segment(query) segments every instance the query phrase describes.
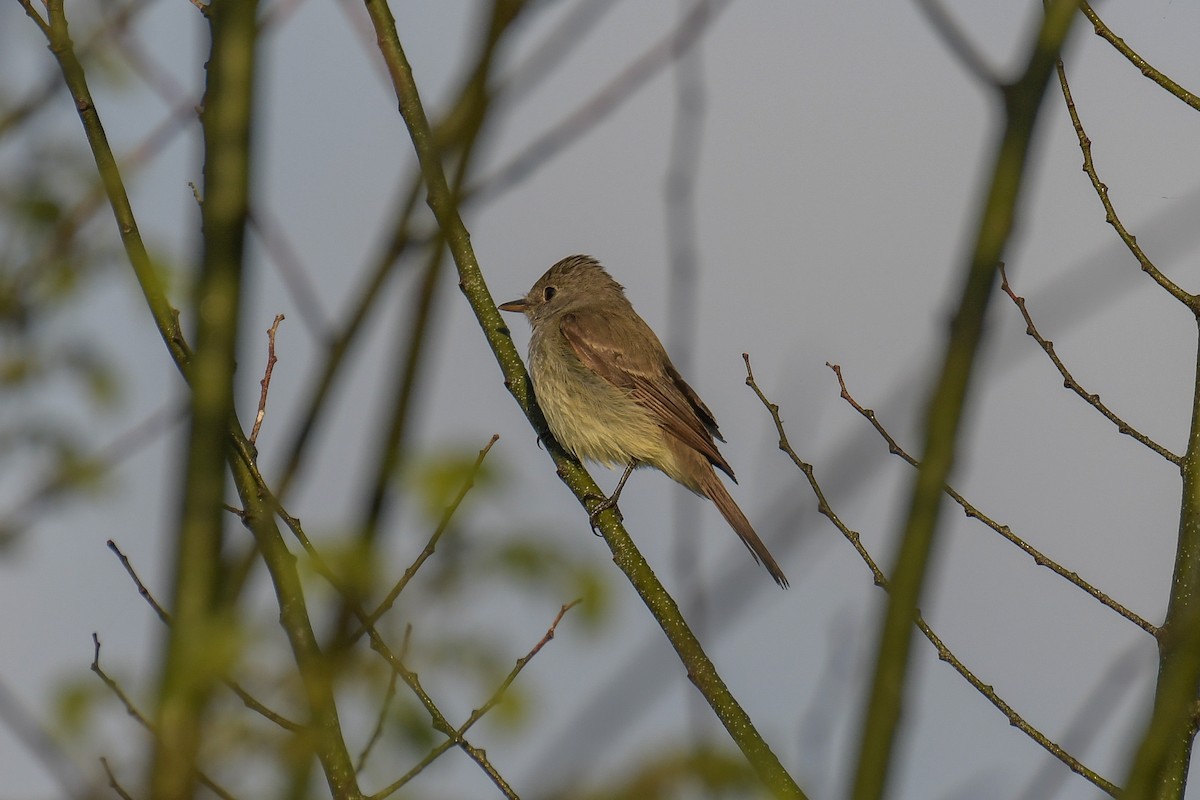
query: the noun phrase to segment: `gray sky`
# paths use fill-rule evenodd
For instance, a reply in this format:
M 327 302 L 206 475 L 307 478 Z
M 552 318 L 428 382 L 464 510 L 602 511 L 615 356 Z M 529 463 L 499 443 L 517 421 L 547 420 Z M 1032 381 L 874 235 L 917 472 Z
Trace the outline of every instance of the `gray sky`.
M 992 98 L 955 60 L 913 4 L 741 2 L 724 9 L 701 40 L 705 101 L 695 210 L 699 275 L 689 379 L 718 417 L 741 483 L 733 492 L 793 581 L 784 594 L 753 564 L 715 511 L 696 498 L 698 575 L 675 574 L 670 515 L 680 490 L 659 474 L 638 473 L 621 499 L 627 526 L 668 588 L 701 592 L 711 621 L 701 637 L 726 681 L 812 798 L 843 795 L 883 596 L 852 549 L 815 509 L 802 477 L 776 448 L 772 421 L 744 383 L 743 352 L 839 512 L 886 568 L 911 474 L 842 400 L 826 361 L 841 363 L 851 390 L 915 454 L 921 396 L 940 347 L 1000 118 Z M 1179 480 L 1170 465 L 1125 436 L 1066 389 L 1009 301 L 997 294 L 954 483 L 976 506 L 1152 622 L 1162 621 L 1174 552 Z M 264 48 L 258 198 L 295 249 L 327 320 L 344 313 L 413 155 L 375 51 L 361 42 L 362 8 L 308 0 L 273 29 Z M 937 563 L 921 605 L 944 642 L 1032 724 L 1062 744 L 1085 707 L 1100 715 L 1074 753 L 1108 779 L 1120 782 L 1154 682 L 1152 639 L 948 505 Z M 1186 311 L 1150 283 L 1113 235 L 1090 185 L 1057 86 L 1051 84 L 1008 269 L 1040 327 L 1085 387 L 1165 447 L 1181 453 L 1189 419 L 1196 330 Z M 100 633 L 110 669 L 148 697 L 160 629 L 103 543 L 115 537 L 151 586 L 163 587 L 177 486 L 174 432 L 125 461 L 96 498 L 53 511 L 0 560 L 0 677 L 30 712 L 45 715 L 66 682 L 90 685 L 91 632 Z M 520 296 L 553 261 L 577 251 L 596 255 L 625 286 L 638 311 L 666 338 L 669 282 L 663 182 L 670 151 L 675 76 L 666 68 L 576 143 L 513 188 L 463 215 L 495 299 Z M 535 733 L 517 736 L 485 723 L 475 736 L 521 794 L 535 797 L 564 780 L 602 781 L 610 769 L 695 733 L 725 747 L 727 741 L 628 585 L 616 583 L 613 616 L 597 634 L 570 617 L 520 681 L 531 696 Z M 1194 291 L 1200 178 L 1195 162 L 1195 118 L 1080 24 L 1069 42 L 1067 70 L 1101 175 L 1123 220 L 1162 270 Z M 474 498 L 465 537 L 525 524 L 606 570 L 610 560 L 509 397 L 466 303 L 448 278 L 416 429 L 419 448 L 476 450 L 499 432 L 492 465 L 507 474 L 501 489 Z M 1016 798 L 1050 760 L 918 639 L 895 780 L 895 798 Z M 489 129 L 480 174 L 488 176 L 575 109 L 678 22 L 678 4 L 617 2 L 534 89 L 503 108 Z M 118 411 L 84 413 L 85 403 L 55 396 L 101 445 L 182 393 L 131 275 L 116 259 L 61 334 L 87 334 L 129 382 Z M 293 503 L 310 530 L 331 532 L 357 503 L 358 457 L 373 439 L 387 339 L 397 330 L 396 299 L 385 300 Z M 314 327 L 260 247 L 254 247 L 247 329 L 264 330 L 285 312 L 269 413 L 259 445 L 269 477 L 316 362 Z M 134 210 L 153 250 L 186 266 L 195 250 L 198 130 L 194 124 L 130 183 Z M 476 2 L 392 3 L 426 103 L 437 110 L 472 41 Z M 1104 5 L 1105 20 L 1149 61 L 1192 90 L 1200 86 L 1200 7 L 1182 2 Z M 186 0 L 158 1 L 137 25 L 137 41 L 186 92 L 199 89 L 206 27 Z M 540 637 L 566 596 L 489 597 L 424 621 L 506 633 L 515 659 Z M 1016 65 L 1041 4 L 947 3 L 986 60 L 1006 74 Z M 118 152 L 128 152 L 169 110 L 138 79 L 96 81 L 97 104 Z M 6 96 L 54 67 L 36 30 L 14 3 L 0 10 Z M 6 731 L 0 728 L 0 797 L 51 796 L 56 786 Z M 479 770 L 452 753 L 416 791 L 422 796 L 491 796 Z M 506 45 L 503 62 L 516 67 L 576 3 L 545 3 Z M 251 418 L 263 355 L 260 338 L 242 360 L 241 418 Z M 65 94 L 37 129 L 42 136 L 83 141 Z M 103 723 L 117 757 L 142 735 L 112 704 Z M 1052 765 L 1056 798 L 1096 797 L 1088 783 Z M 0 170 L 15 170 L 30 142 L 0 141 Z M 107 213 L 96 216 L 94 234 L 112 248 L 116 232 Z M 80 29 L 96 12 L 88 2 L 70 7 Z M 3 498 L 19 496 L 20 481 L 6 475 Z M 527 326 L 514 318 L 512 335 L 524 350 Z M 611 684 L 632 663 L 634 680 Z M 1112 670 L 1114 686 L 1092 698 Z M 607 489 L 617 475 L 593 472 Z

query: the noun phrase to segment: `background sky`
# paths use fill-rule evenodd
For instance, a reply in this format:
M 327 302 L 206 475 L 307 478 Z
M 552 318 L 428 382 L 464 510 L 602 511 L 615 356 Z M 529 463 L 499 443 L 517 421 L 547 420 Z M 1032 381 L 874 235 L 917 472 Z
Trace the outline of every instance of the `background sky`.
M 912 473 L 841 398 L 826 361 L 841 364 L 851 392 L 916 454 L 922 396 L 941 349 L 1000 119 L 996 96 L 961 67 L 915 4 L 743 2 L 721 3 L 687 66 L 703 88 L 694 199 L 696 280 L 672 284 L 664 182 L 671 153 L 677 72 L 662 68 L 573 144 L 518 183 L 463 213 L 494 299 L 517 298 L 558 258 L 581 251 L 599 257 L 666 341 L 692 343 L 675 360 L 718 418 L 741 483 L 733 492 L 792 580 L 784 594 L 755 566 L 715 510 L 657 474 L 637 473 L 620 503 L 630 532 L 668 588 L 694 605 L 700 637 L 724 678 L 799 783 L 814 799 L 844 795 L 883 596 L 850 546 L 817 511 L 804 478 L 779 451 L 771 419 L 744 382 L 743 352 L 836 509 L 886 569 Z M 254 239 L 245 327 L 264 331 L 283 312 L 270 406 L 259 447 L 268 480 L 315 369 L 321 327 L 346 312 L 414 157 L 360 6 L 299 0 L 269 28 L 263 50 L 256 203 L 293 250 L 317 306 L 307 304 Z M 996 293 L 953 483 L 979 508 L 1149 621 L 1161 622 L 1169 588 L 1180 499 L 1177 471 L 1069 393 L 1008 299 Z M 947 645 L 1026 719 L 1108 779 L 1120 783 L 1151 698 L 1157 658 L 1152 638 L 948 505 L 922 610 Z M 1007 266 L 1016 289 L 1077 379 L 1128 421 L 1175 453 L 1184 451 L 1195 374 L 1196 328 L 1188 313 L 1144 276 L 1103 219 L 1057 86 L 1051 83 Z M 165 590 L 178 479 L 180 430 L 174 426 L 122 462 L 94 498 L 47 510 L 0 560 L 0 680 L 30 714 L 50 719 L 63 686 L 90 681 L 91 632 L 100 633 L 110 670 L 149 697 L 161 630 L 103 543 L 117 539 L 149 585 Z M 605 777 L 648 752 L 698 739 L 728 743 L 635 594 L 618 581 L 599 631 L 569 617 L 522 677 L 534 727 L 518 737 L 485 722 L 475 736 L 523 797 Z M 490 463 L 504 479 L 464 508 L 464 536 L 527 527 L 602 570 L 616 571 L 507 392 L 468 306 L 447 272 L 414 430 L 418 452 L 476 451 L 498 432 Z M 1194 292 L 1200 194 L 1196 114 L 1151 83 L 1084 24 L 1076 25 L 1065 58 L 1075 100 L 1118 213 L 1160 269 Z M 891 795 L 898 798 L 1096 797 L 1097 792 L 1014 728 L 919 638 Z M 44 335 L 86 339 L 113 364 L 122 386 L 118 405 L 97 411 L 73 383 L 48 385 L 37 400 L 65 413 L 97 448 L 183 396 L 182 388 L 119 249 L 111 218 L 103 208 L 87 228 L 113 264 L 89 280 L 84 300 Z M 484 181 L 583 104 L 677 24 L 684 5 L 608 2 L 533 90 L 504 98 L 479 155 Z M 310 530 L 333 538 L 359 499 L 360 455 L 378 436 L 383 356 L 399 330 L 416 278 L 411 269 L 392 281 L 292 502 Z M 199 126 L 188 121 L 166 149 L 128 180 L 134 209 L 153 253 L 181 270 L 196 259 Z M 394 3 L 399 31 L 427 106 L 441 109 L 474 45 L 482 2 Z M 1148 61 L 1194 92 L 1200 85 L 1200 8 L 1188 3 L 1104 4 L 1104 20 Z M 186 0 L 152 0 L 126 42 L 143 50 L 159 80 L 194 99 L 202 85 L 207 26 Z M 570 591 L 529 596 L 490 587 L 452 609 L 413 609 L 417 623 L 499 635 L 519 657 L 539 638 Z M 947 3 L 969 40 L 1001 75 L 1015 74 L 1041 3 Z M 117 71 L 93 79 L 97 104 L 117 153 L 128 153 L 172 111 L 140 78 Z M 14 2 L 0 7 L 3 97 L 18 98 L 56 69 L 37 30 Z M 0 139 L 0 170 L 13 175 L 38 147 L 84 141 L 68 97 L 62 92 L 25 137 Z M 0 797 L 53 797 L 57 785 L 7 730 L 0 726 Z M 539 2 L 504 45 L 501 63 L 515 71 L 579 2 Z M 453 752 L 414 791 L 418 797 L 482 797 L 493 791 L 478 769 Z M 266 337 L 251 338 L 239 375 L 242 420 L 252 417 Z M 414 510 L 403 513 L 391 571 L 399 573 L 425 529 Z M 141 735 L 111 702 L 101 723 L 117 756 Z M 679 573 L 671 516 L 682 507 L 696 571 Z M 6 463 L 0 498 L 15 504 L 38 470 Z M 104 8 L 86 0 L 68 5 L 77 40 Z M 687 292 L 694 322 L 668 312 L 677 293 Z M 513 318 L 513 337 L 524 350 L 528 326 Z M 606 489 L 618 475 L 593 471 Z M 98 752 L 78 756 L 89 771 Z

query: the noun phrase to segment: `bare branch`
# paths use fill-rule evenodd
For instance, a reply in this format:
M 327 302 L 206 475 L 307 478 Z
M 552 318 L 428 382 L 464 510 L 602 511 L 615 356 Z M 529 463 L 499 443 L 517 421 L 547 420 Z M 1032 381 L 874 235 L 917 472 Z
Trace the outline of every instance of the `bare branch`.
M 480 452 L 457 495 L 446 508 L 437 526 L 419 555 L 410 565 L 377 608 L 371 612 L 362 625 L 350 637 L 351 642 L 355 641 L 365 633 L 366 627 L 375 623 L 389 610 L 409 582 L 424 563 L 434 554 L 437 544 L 447 528 L 453 516 L 475 483 L 484 459 L 500 436 L 494 433 L 490 440 Z
M 108 779 L 108 784 L 117 794 L 123 800 L 133 800 L 132 796 L 124 789 L 117 779 L 106 758 L 100 757 L 100 762 Z
M 1009 526 L 1000 524 L 981 512 L 950 485 L 945 485 L 945 492 L 960 505 L 966 517 L 977 519 L 1030 556 L 1036 565 L 1045 567 L 1074 585 L 1104 605 L 1157 638 L 1160 632 L 1159 628 L 1119 603 L 1080 577 L 1076 572 L 1068 570 L 1013 533 Z M 827 363 L 837 376 L 842 398 L 871 424 L 888 445 L 889 452 L 898 456 L 911 466 L 918 467 L 920 463 L 901 447 L 879 421 L 873 410 L 862 406 L 851 396 L 839 365 Z
M 582 599 L 577 599 L 562 606 L 545 634 L 526 655 L 518 659 L 513 668 L 487 701 L 472 713 L 464 723 L 454 731 L 451 738 L 435 747 L 416 765 L 397 780 L 373 796 L 369 800 L 382 800 L 402 787 L 460 739 L 469 729 L 502 700 L 505 693 L 523 669 L 554 636 L 558 625 L 568 611 L 580 603 Z
M 274 367 L 277 361 L 275 347 L 277 330 L 280 324 L 286 317 L 282 314 L 277 314 L 272 325 L 268 330 L 268 358 L 263 377 L 260 382 L 261 391 L 256 415 L 249 438 L 251 444 L 255 443 L 264 419 L 270 383 Z
M 917 608 L 911 620 L 936 649 L 939 658 L 950 665 L 1008 719 L 1010 725 L 1020 730 L 1070 769 L 1113 797 L 1117 796 L 1119 788 L 1091 770 L 1027 721 L 1000 697 L 993 688 L 964 665 L 934 632 Z M 891 583 L 861 541 L 861 534 L 848 527 L 831 507 L 815 477 L 815 468 L 800 458 L 789 443 L 778 406 L 768 400 L 754 379 L 748 354 L 743 354 L 747 371 L 746 383 L 754 391 L 772 418 L 779 437 L 779 449 L 785 453 L 805 476 L 818 502 L 818 509 L 852 545 L 870 571 L 875 585 L 890 593 Z
M 1188 91 L 1147 62 L 1122 39 L 1115 34 L 1100 18 L 1086 0 L 1081 0 L 1080 8 L 1091 23 L 1096 34 L 1107 41 L 1137 68 L 1146 77 L 1194 109 L 1200 111 L 1200 97 Z
M 251 695 L 236 682 L 226 677 L 223 681 L 242 701 L 246 707 L 258 713 L 269 721 L 288 731 L 299 732 L 303 727 L 267 707 Z M 141 580 L 127 557 L 111 538 L 107 543 L 108 548 L 115 554 L 137 588 L 139 594 L 151 607 L 162 622 L 168 626 L 172 623 L 170 615 L 157 601 Z
M 1200 314 L 1200 297 L 1187 292 L 1164 275 L 1149 258 L 1138 244 L 1135 237 L 1124 227 L 1111 202 L 1107 185 L 1100 180 L 1094 164 L 1090 140 L 1083 127 L 1068 84 L 1063 63 L 1059 60 L 1056 68 L 1061 90 L 1083 155 L 1083 170 L 1088 176 L 1106 212 L 1106 220 L 1114 229 L 1144 271 L 1162 288 L 1194 312 Z
M 94 656 L 90 668 L 119 700 L 129 715 L 157 739 L 159 735 L 158 730 L 136 706 L 116 681 L 105 672 L 99 663 L 101 644 L 97 634 L 93 632 Z M 196 768 L 194 772 L 199 782 L 223 800 L 235 800 L 233 795 L 217 784 L 200 770 Z
M 1004 82 L 986 62 L 981 54 L 970 41 L 966 34 L 938 0 L 916 0 L 916 5 L 925 15 L 931 26 L 966 70 L 979 82 L 992 89 L 1001 89 Z
M 1044 338 L 1038 330 L 1027 308 L 1025 299 L 1015 294 L 1008 280 L 1005 268 L 1001 264 L 1000 269 L 1002 291 L 1010 298 L 1020 311 L 1026 323 L 1026 333 L 1036 341 L 1050 359 L 1063 378 L 1064 386 L 1072 390 L 1117 427 L 1119 433 L 1127 435 L 1178 467 L 1181 463 L 1182 458 L 1155 442 L 1118 416 L 1102 403 L 1098 394 L 1087 392 L 1071 374 L 1055 350 L 1053 342 Z

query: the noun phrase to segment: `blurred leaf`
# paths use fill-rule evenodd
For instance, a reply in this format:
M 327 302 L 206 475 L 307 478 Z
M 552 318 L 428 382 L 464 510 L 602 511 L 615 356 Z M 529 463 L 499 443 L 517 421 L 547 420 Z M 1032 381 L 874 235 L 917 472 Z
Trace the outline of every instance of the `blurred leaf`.
M 488 713 L 487 719 L 491 724 L 502 726 L 510 731 L 516 731 L 530 719 L 531 703 L 530 697 L 526 690 L 522 688 L 519 679 L 506 690 L 501 702 Z
M 447 508 L 461 492 L 474 473 L 474 486 L 471 493 L 485 490 L 496 483 L 496 473 L 491 469 L 486 459 L 476 472 L 475 465 L 479 456 L 478 449 L 466 450 L 447 447 L 444 451 L 419 459 L 406 470 L 421 501 L 423 511 L 430 520 L 440 520 Z
M 54 702 L 56 722 L 67 735 L 75 737 L 83 735 L 94 716 L 98 705 L 97 701 L 109 691 L 90 675 L 71 678 L 60 686 L 55 694 Z
M 639 764 L 612 774 L 616 780 L 613 785 L 594 792 L 581 793 L 566 789 L 553 797 L 576 800 L 666 800 L 699 796 L 710 798 L 735 798 L 745 800 L 770 797 L 744 757 L 737 753 L 701 745 L 694 750 L 678 753 L 668 751 L 649 755 Z
M 406 701 L 396 705 L 391 718 L 402 741 L 418 751 L 427 750 L 446 737 L 432 729 L 428 713 L 413 702 Z

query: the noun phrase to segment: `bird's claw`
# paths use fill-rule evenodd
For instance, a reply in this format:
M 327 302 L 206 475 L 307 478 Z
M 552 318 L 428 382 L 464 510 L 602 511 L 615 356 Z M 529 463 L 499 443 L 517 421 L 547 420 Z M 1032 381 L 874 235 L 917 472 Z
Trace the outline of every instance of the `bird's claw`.
M 589 524 L 594 535 L 600 536 L 598 517 L 604 512 L 610 509 L 615 511 L 619 520 L 623 521 L 623 516 L 617 506 L 617 497 L 604 497 L 599 495 L 589 494 L 585 496 L 585 500 L 594 500 L 598 501 L 597 505 L 592 508 L 589 512 Z

